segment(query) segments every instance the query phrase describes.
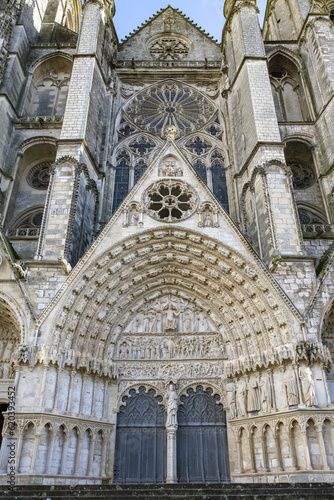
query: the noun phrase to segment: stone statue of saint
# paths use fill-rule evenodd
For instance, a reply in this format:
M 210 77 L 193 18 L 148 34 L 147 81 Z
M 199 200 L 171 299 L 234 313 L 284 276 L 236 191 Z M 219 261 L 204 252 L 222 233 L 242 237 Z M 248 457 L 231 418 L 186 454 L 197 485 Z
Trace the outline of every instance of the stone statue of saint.
M 288 404 L 290 406 L 295 406 L 299 404 L 299 398 L 298 383 L 295 372 L 294 368 L 290 366 L 291 367 L 285 371 L 284 376 L 284 385 L 285 385 Z
M 299 375 L 301 382 L 302 389 L 304 402 L 307 407 L 312 407 L 317 405 L 316 397 L 315 392 L 315 388 L 311 370 L 309 366 L 303 366 L 299 368 Z
M 246 384 L 244 380 L 245 379 L 238 380 L 237 387 L 236 399 L 238 415 L 242 417 L 246 415 L 246 403 L 245 405 L 246 397 L 246 391 L 247 393 Z
M 177 425 L 177 417 L 178 401 L 178 397 L 173 383 L 170 383 L 166 395 L 166 397 L 168 401 L 167 411 L 167 415 L 166 428 L 171 427 L 176 427 Z
M 212 217 L 210 213 L 206 212 L 204 215 L 204 227 L 212 227 L 213 223 L 212 221 Z
M 270 411 L 273 407 L 273 389 L 271 381 L 269 375 L 262 375 L 259 385 L 259 387 L 261 391 L 261 395 L 262 411 L 266 412 L 266 413 Z
M 250 379 L 248 384 L 247 405 L 247 410 L 248 412 L 252 412 L 259 411 L 261 406 L 260 403 L 259 393 L 258 382 L 256 378 L 251 378 L 253 379 Z
M 227 385 L 227 400 L 230 413 L 230 418 L 233 419 L 237 417 L 236 395 L 236 387 L 233 381 L 230 381 Z

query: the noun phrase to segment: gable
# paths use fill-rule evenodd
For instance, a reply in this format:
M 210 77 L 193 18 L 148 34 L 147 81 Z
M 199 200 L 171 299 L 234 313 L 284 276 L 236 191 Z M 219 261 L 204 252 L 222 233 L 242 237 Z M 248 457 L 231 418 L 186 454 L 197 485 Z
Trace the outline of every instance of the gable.
M 120 50 L 118 56 L 119 61 L 125 60 L 144 61 L 148 60 L 169 62 L 180 61 L 215 61 L 218 66 L 221 56 L 220 49 L 216 42 L 193 24 L 175 9 L 169 6 L 141 28 L 130 37 L 120 46 Z

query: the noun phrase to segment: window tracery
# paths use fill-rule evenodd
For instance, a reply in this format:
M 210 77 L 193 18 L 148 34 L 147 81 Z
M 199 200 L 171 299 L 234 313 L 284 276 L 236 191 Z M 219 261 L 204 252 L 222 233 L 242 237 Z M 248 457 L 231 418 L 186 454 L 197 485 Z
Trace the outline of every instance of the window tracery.
M 309 115 L 306 102 L 300 75 L 296 66 L 291 60 L 281 54 L 277 54 L 270 62 L 269 71 L 272 90 L 278 121 L 283 122 L 297 122 L 304 121 L 309 119 Z
M 186 143 L 186 147 L 192 154 L 196 154 L 197 156 L 201 156 L 207 153 L 212 147 L 212 145 L 207 141 L 201 137 L 200 136 L 196 136 L 190 140 Z
M 34 166 L 28 173 L 27 178 L 27 183 L 32 187 L 39 190 L 46 190 L 48 186 L 50 179 L 50 170 L 52 163 L 50 162 L 44 162 Z
M 164 60 L 178 60 L 182 59 L 188 55 L 190 47 L 189 43 L 183 39 L 177 36 L 173 35 L 165 36 L 160 37 L 152 42 L 149 48 L 150 54 L 157 59 Z
M 207 171 L 206 166 L 204 162 L 200 160 L 197 160 L 193 165 L 193 167 L 196 172 L 202 179 L 206 184 L 207 181 Z
M 116 159 L 117 163 L 115 175 L 113 206 L 112 212 L 114 213 L 125 198 L 128 192 L 129 188 L 130 164 L 130 156 L 126 150 L 121 150 L 118 154 Z
M 293 185 L 295 189 L 306 189 L 312 186 L 316 181 L 316 174 L 315 170 L 312 165 L 295 161 L 297 162 L 288 162 L 287 165 L 291 168 L 293 176 Z
M 43 207 L 33 207 L 26 211 L 21 214 L 16 220 L 13 225 L 11 229 L 8 229 L 6 233 L 8 237 L 12 237 L 16 236 L 25 237 L 27 236 L 32 237 L 39 235 L 40 229 L 42 223 L 43 215 Z
M 166 81 L 145 89 L 133 98 L 126 107 L 126 113 L 138 127 L 145 129 L 153 133 L 162 133 L 166 126 L 171 125 L 176 126 L 180 134 L 192 132 L 201 128 L 211 119 L 215 111 L 215 107 L 208 98 L 196 90 L 188 86 L 175 81 Z
M 129 147 L 134 154 L 139 155 L 146 155 L 151 153 L 155 147 L 156 146 L 154 142 L 151 139 L 144 136 L 141 136 L 130 142 Z
M 173 180 L 164 180 L 155 183 L 149 187 L 144 196 L 145 198 L 145 206 L 150 216 L 160 221 L 172 222 L 182 220 L 189 217 L 196 209 L 198 202 L 198 198 L 194 190 L 187 184 L 185 182 Z
M 142 176 L 147 169 L 147 164 L 143 161 L 145 160 L 140 159 L 137 163 L 134 168 L 134 183 L 136 184 Z

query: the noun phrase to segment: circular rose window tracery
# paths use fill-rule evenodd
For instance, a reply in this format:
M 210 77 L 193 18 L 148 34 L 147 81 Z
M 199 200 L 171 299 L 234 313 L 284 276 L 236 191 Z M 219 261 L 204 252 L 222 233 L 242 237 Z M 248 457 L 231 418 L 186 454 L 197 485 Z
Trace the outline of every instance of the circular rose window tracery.
M 202 94 L 191 87 L 174 81 L 170 80 L 151 86 L 139 93 L 130 101 L 125 110 L 130 119 L 139 127 L 153 133 L 162 133 L 168 125 L 172 125 L 176 127 L 179 134 L 189 133 L 199 129 L 208 123 L 215 113 L 215 107 L 210 100 Z
M 293 176 L 293 187 L 296 189 L 306 189 L 312 186 L 316 181 L 316 173 L 314 169 L 311 165 L 305 164 L 298 162 L 287 162 L 288 166 L 291 168 Z
M 50 173 L 52 162 L 45 162 L 34 166 L 29 172 L 27 176 L 27 181 L 30 186 L 36 189 L 41 190 L 47 190 L 50 179 Z
M 164 180 L 156 183 L 149 187 L 145 195 L 145 205 L 150 216 L 160 221 L 175 222 L 189 217 L 195 210 L 198 204 L 198 198 L 194 190 L 187 184 L 181 181 L 168 180 Z

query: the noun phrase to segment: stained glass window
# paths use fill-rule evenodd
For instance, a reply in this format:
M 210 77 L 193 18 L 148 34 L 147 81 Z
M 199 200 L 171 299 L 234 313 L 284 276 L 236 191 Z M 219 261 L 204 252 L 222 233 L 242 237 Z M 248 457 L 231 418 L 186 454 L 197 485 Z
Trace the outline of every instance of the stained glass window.
M 193 167 L 197 174 L 201 177 L 204 182 L 207 182 L 207 175 L 206 166 L 201 160 L 197 160 L 194 164 Z
M 134 99 L 130 101 L 126 108 L 126 112 L 131 119 L 136 125 L 153 133 L 161 133 L 167 125 L 171 125 L 176 126 L 180 135 L 198 130 L 211 120 L 216 108 L 211 101 L 202 94 L 191 87 L 172 80 L 169 80 L 159 84 L 149 87 L 138 94 Z
M 117 166 L 116 169 L 114 190 L 113 207 L 112 212 L 114 213 L 117 209 L 128 193 L 129 183 L 129 172 L 130 168 L 128 162 L 123 158 Z
M 223 207 L 227 213 L 229 213 L 228 194 L 227 190 L 226 175 L 223 162 L 219 159 L 214 159 L 211 166 L 212 168 L 212 174 L 213 192 L 220 203 Z
M 145 172 L 147 168 L 147 164 L 142 160 L 141 160 L 135 165 L 134 172 L 134 183 L 136 184 L 142 176 L 144 172 Z

